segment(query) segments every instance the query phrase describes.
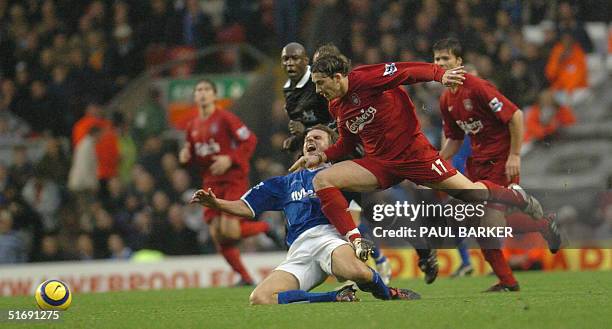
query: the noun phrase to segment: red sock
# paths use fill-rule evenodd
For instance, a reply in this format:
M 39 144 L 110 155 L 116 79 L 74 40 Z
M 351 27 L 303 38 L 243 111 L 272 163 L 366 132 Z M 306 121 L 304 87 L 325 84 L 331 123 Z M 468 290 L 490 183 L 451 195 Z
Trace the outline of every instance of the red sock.
M 527 205 L 526 201 L 521 193 L 515 190 L 503 187 L 490 181 L 484 180 L 479 181 L 486 186 L 489 191 L 489 201 L 497 202 L 508 205 L 517 207 L 522 210 Z
M 512 228 L 513 233 L 521 234 L 522 233 L 536 232 L 545 233 L 549 230 L 548 222 L 544 219 L 535 220 L 528 215 L 518 212 L 517 212 L 507 216 L 506 217 L 507 226 Z
M 341 235 L 346 236 L 346 234 L 352 231 L 358 231 L 354 222 L 350 214 L 347 210 L 349 205 L 339 189 L 335 187 L 327 187 L 316 192 L 321 202 L 321 210 L 329 220 L 336 228 Z M 355 238 L 357 233 L 355 234 L 351 234 L 351 238 Z
M 490 265 L 502 284 L 510 286 L 516 285 L 517 281 L 514 277 L 512 271 L 501 250 L 499 249 L 481 249 L 485 259 Z
M 240 223 L 241 237 L 241 238 L 245 238 L 253 236 L 258 234 L 261 233 L 267 232 L 269 229 L 269 225 L 267 222 L 263 221 L 243 221 Z
M 246 269 L 241 260 L 239 248 L 233 244 L 220 244 L 219 252 L 220 252 L 235 272 L 239 273 L 244 281 L 253 283 L 253 281 Z

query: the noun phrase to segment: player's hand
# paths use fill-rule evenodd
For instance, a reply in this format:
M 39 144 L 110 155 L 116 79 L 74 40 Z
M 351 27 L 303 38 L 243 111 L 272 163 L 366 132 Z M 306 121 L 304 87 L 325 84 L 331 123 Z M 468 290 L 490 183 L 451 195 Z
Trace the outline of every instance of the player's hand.
M 521 162 L 520 155 L 511 154 L 508 158 L 506 164 L 505 172 L 508 180 L 511 181 L 513 177 L 519 176 L 520 172 L 520 168 Z
M 218 203 L 217 199 L 215 195 L 212 191 L 210 187 L 206 190 L 202 189 L 195 191 L 190 201 L 190 204 L 196 203 L 206 207 L 213 208 L 218 208 Z
M 444 86 L 449 87 L 458 85 L 462 85 L 465 78 L 466 71 L 465 71 L 463 66 L 460 66 L 455 68 L 447 70 L 446 71 L 443 76 L 441 81 Z
M 213 162 L 210 167 L 210 171 L 212 175 L 219 176 L 217 175 L 222 175 L 231 167 L 232 163 L 232 161 L 229 155 L 214 155 L 216 156 L 212 156 Z
M 290 136 L 284 140 L 283 143 L 282 148 L 283 146 L 283 150 L 288 151 L 292 151 L 293 145 L 297 137 L 295 136 Z
M 305 127 L 303 123 L 299 121 L 291 120 L 290 119 L 288 126 L 289 130 L 292 135 L 297 135 L 301 134 L 305 131 Z
M 185 164 L 189 162 L 191 158 L 190 145 L 189 141 L 188 143 L 187 141 L 181 150 L 180 149 L 179 156 L 179 161 L 181 164 Z
M 312 168 L 317 166 L 325 161 L 325 153 L 318 153 L 313 155 L 306 155 L 301 157 L 289 168 L 289 172 L 295 172 L 305 168 Z
M 367 261 L 373 249 L 373 243 L 370 241 L 359 237 L 351 241 L 353 248 L 355 251 L 356 257 L 360 259 L 362 261 Z

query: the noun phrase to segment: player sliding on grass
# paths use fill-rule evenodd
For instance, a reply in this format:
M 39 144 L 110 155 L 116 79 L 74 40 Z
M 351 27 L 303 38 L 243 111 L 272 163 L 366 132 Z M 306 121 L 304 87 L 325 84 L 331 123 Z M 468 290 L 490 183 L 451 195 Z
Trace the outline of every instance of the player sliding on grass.
M 257 286 L 250 296 L 250 304 L 286 304 L 298 302 L 323 302 L 356 301 L 355 291 L 350 284 L 339 290 L 321 293 L 308 292 L 323 282 L 330 274 L 340 279 L 353 280 L 361 290 L 372 293 L 376 298 L 384 300 L 398 299 L 403 300 L 419 299 L 421 297 L 411 290 L 387 287 L 378 273 L 358 259 L 352 247 L 334 227 L 321 211 L 321 203 L 315 193 L 312 180 L 317 173 L 331 165 L 327 163 L 322 164 L 303 171 L 269 179 L 253 187 L 239 200 L 228 200 L 218 199 L 210 188 L 196 191 L 191 202 L 241 217 L 255 218 L 265 211 L 283 211 L 287 220 L 287 243 L 290 247 L 286 259 Z M 303 151 L 307 156 L 325 151 L 334 142 L 337 135 L 328 126 L 316 125 L 306 134 Z M 361 257 L 367 255 L 371 249 L 358 237 L 354 242 Z
M 401 85 L 438 80 L 445 86 L 462 85 L 465 72 L 462 67 L 446 70 L 437 65 L 426 63 L 391 63 L 361 66 L 351 71 L 349 61 L 343 56 L 328 55 L 318 58 L 312 66 L 312 78 L 318 92 L 328 99 L 330 112 L 336 120 L 340 136 L 336 143 L 323 152 L 310 152 L 299 159 L 289 170 L 294 171 L 303 168 L 313 168 L 329 161 L 336 161 L 352 151 L 357 143 L 361 142 L 365 150 L 364 158 L 339 162 L 324 170 L 319 171 L 313 180 L 314 190 L 321 201 L 321 210 L 337 229 L 351 241 L 357 241 L 360 235 L 346 209 L 348 205 L 340 190 L 366 192 L 390 187 L 405 179 L 436 189 L 443 189 L 456 198 L 466 201 L 493 201 L 517 207 L 535 218 L 542 218 L 542 207 L 536 199 L 521 192 L 508 189 L 489 181 L 472 182 L 453 168 L 428 141 L 421 131 L 413 103 Z

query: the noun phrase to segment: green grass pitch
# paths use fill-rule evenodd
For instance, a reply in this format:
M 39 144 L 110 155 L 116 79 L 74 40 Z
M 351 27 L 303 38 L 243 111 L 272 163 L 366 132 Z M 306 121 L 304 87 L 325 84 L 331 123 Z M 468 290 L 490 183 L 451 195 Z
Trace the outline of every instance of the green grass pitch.
M 368 294 L 358 291 L 361 302 L 353 303 L 299 304 L 248 307 L 249 288 L 221 288 L 136 292 L 121 292 L 75 295 L 70 309 L 64 313 L 61 322 L 9 324 L 14 328 L 211 328 L 389 328 L 612 328 L 612 271 L 595 272 L 523 273 L 517 275 L 522 287 L 522 292 L 485 294 L 479 292 L 495 282 L 492 276 L 454 279 L 440 278 L 432 285 L 426 285 L 420 280 L 393 281 L 391 285 L 411 288 L 422 294 L 423 299 L 418 301 L 377 301 Z M 14 298 L 0 298 L 0 309 L 33 309 L 35 304 L 33 296 Z M 337 285 L 325 284 L 316 291 L 332 289 Z M 9 327 L 8 323 L 0 321 L 0 327 Z

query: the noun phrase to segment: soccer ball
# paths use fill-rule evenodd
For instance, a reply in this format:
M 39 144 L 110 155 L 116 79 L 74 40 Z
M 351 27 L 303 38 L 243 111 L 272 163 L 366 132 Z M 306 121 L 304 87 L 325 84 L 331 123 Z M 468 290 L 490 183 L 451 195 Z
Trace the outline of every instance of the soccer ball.
M 35 294 L 36 302 L 40 309 L 45 310 L 67 310 L 72 301 L 72 295 L 68 287 L 64 282 L 57 280 L 48 280 L 41 283 L 37 288 Z

